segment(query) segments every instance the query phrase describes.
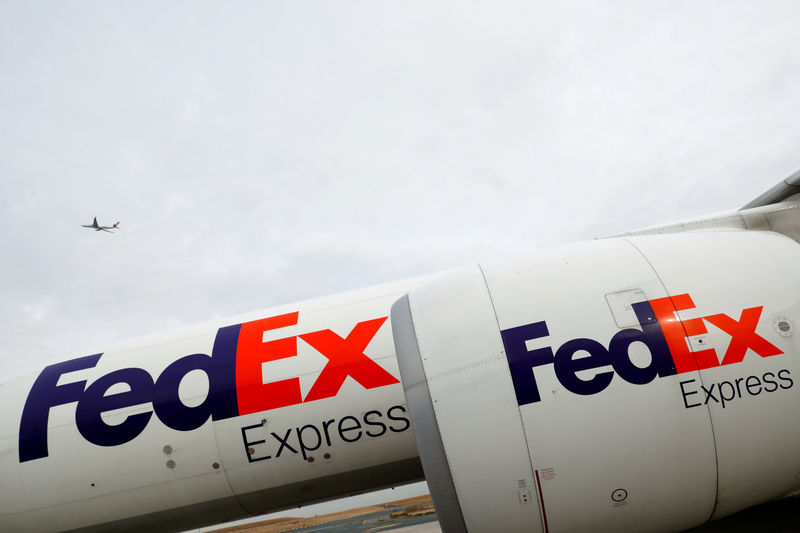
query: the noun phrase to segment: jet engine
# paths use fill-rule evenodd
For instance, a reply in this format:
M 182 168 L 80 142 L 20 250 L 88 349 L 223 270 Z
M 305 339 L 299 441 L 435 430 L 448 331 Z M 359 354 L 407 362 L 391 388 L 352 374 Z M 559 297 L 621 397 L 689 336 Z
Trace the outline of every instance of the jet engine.
M 614 238 L 573 245 L 511 263 L 483 264 L 460 270 L 410 291 L 392 306 L 391 321 L 403 385 L 423 467 L 445 532 L 502 530 L 510 532 L 666 532 L 686 529 L 786 494 L 800 487 L 800 376 L 797 329 L 800 325 L 800 245 L 788 238 L 772 232 L 718 231 Z

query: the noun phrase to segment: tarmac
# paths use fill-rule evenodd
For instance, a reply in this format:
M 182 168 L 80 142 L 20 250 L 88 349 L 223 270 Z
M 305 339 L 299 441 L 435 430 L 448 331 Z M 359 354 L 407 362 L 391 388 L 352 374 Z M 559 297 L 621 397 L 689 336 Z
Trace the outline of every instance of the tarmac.
M 309 518 L 279 518 L 209 531 L 208 533 L 281 533 L 290 531 L 294 533 L 380 533 L 391 530 L 412 533 L 437 533 L 441 531 L 436 513 L 429 495 L 426 495 L 377 505 L 365 507 Z
M 301 519 L 285 518 L 221 529 L 208 533 L 281 533 L 290 531 L 294 533 L 382 533 L 388 531 L 395 533 L 441 533 L 441 528 L 429 495 L 311 518 Z M 800 533 L 800 494 L 792 497 L 766 503 L 754 508 L 747 509 L 729 517 L 687 530 L 683 533 Z

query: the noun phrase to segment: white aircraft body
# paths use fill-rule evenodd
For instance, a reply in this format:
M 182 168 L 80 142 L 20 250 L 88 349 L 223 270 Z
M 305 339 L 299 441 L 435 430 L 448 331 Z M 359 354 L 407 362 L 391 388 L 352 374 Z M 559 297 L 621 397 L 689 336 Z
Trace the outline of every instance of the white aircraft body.
M 800 172 L 741 209 L 687 222 L 568 246 L 505 263 L 486 264 L 240 316 L 174 333 L 73 356 L 0 387 L 0 530 L 20 532 L 176 531 L 423 479 L 427 479 L 444 532 L 677 532 L 789 494 L 800 488 L 800 334 L 800 203 L 794 203 Z
M 111 226 L 107 226 L 99 225 L 95 216 L 92 223 L 93 224 L 86 225 L 82 225 L 82 227 L 87 228 L 93 229 L 97 231 L 113 232 L 113 230 L 120 229 L 119 226 L 120 222 L 117 222 Z

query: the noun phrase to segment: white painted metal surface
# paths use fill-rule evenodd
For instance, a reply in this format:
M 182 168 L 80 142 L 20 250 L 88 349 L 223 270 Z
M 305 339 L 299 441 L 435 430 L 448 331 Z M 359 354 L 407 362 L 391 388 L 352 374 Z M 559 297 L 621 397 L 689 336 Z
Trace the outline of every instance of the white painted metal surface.
M 631 242 L 641 250 L 655 266 L 670 294 L 691 293 L 697 308 L 678 311 L 683 321 L 715 313 L 724 313 L 739 321 L 743 309 L 763 306 L 755 332 L 784 352 L 777 356 L 761 357 L 750 347 L 741 362 L 701 370 L 702 383 L 707 388 L 714 387 L 718 401 L 711 400 L 707 404 L 699 382 L 686 384 L 683 390 L 699 392 L 686 398 L 690 405 L 703 402 L 704 406 L 687 409 L 695 412 L 708 405 L 712 416 L 719 470 L 718 491 L 714 518 L 725 516 L 749 506 L 778 497 L 800 486 L 800 417 L 792 415 L 800 404 L 797 325 L 800 321 L 800 248 L 793 240 L 771 233 L 745 232 L 664 236 L 658 239 L 632 238 Z M 718 359 L 723 360 L 732 338 L 730 333 L 706 321 L 708 333 L 701 336 L 704 345 L 714 348 Z M 781 321 L 787 324 L 785 334 L 778 328 Z M 701 348 L 695 341 L 693 348 Z
M 497 518 L 502 516 L 503 530 L 509 532 L 543 531 L 530 457 L 493 308 L 481 270 L 476 266 L 453 274 L 438 282 L 409 292 L 408 303 L 413 321 L 413 330 L 399 331 L 395 321 L 395 335 L 415 336 L 423 369 L 447 464 L 467 531 L 489 531 L 496 527 Z M 409 400 L 412 417 L 419 416 L 414 404 Z M 425 460 L 426 450 L 422 450 L 423 465 L 429 473 Z M 445 529 L 449 532 L 454 529 L 444 520 Z M 398 357 L 411 357 L 409 353 L 398 352 Z M 414 418 L 415 427 L 420 421 Z
M 566 389 L 554 372 L 555 365 L 549 364 L 531 369 L 542 400 L 520 407 L 533 462 L 541 480 L 543 502 L 550 532 L 577 531 L 677 531 L 705 521 L 712 515 L 716 486 L 716 469 L 709 415 L 706 410 L 685 410 L 678 394 L 676 378 L 656 378 L 646 385 L 630 384 L 614 374 L 607 389 L 592 395 L 578 395 Z M 630 305 L 610 307 L 608 295 L 630 293 L 648 300 L 667 296 L 663 286 L 645 258 L 631 245 L 618 239 L 592 242 L 554 252 L 523 266 L 484 268 L 502 330 L 545 320 L 550 335 L 527 343 L 530 350 L 550 347 L 554 352 L 573 339 L 591 339 L 606 348 L 616 333 L 626 328 L 641 328 Z M 651 362 L 648 348 L 639 342 L 630 345 L 631 356 L 642 368 Z M 608 365 L 578 372 L 579 379 L 588 380 L 614 369 Z M 629 317 L 620 328 L 613 315 Z M 587 356 L 586 352 L 578 352 L 575 357 Z

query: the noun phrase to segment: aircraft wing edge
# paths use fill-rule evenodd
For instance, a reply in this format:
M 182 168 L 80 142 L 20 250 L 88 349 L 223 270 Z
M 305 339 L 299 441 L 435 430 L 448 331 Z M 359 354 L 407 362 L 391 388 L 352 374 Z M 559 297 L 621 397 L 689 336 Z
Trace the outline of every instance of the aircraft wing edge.
M 743 206 L 740 210 L 743 210 L 770 205 L 782 202 L 795 194 L 800 194 L 800 170 L 798 170 L 759 196 Z

